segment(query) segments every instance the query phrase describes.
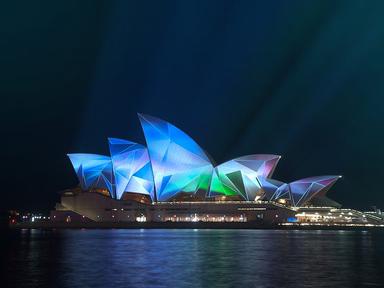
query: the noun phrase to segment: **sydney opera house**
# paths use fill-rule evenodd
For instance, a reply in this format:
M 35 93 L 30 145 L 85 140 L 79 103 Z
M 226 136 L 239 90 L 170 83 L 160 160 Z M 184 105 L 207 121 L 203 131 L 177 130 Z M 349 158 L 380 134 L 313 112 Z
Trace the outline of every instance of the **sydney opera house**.
M 138 114 L 147 146 L 126 140 L 113 138 L 108 139 L 110 156 L 81 153 L 67 154 L 79 181 L 78 187 L 61 192 L 61 201 L 51 213 L 52 221 L 145 222 L 242 222 L 256 221 L 269 223 L 297 221 L 298 210 L 313 207 L 329 207 L 334 210 L 340 205 L 326 196 L 328 191 L 341 176 L 335 175 L 317 176 L 286 183 L 273 178 L 274 171 L 281 157 L 277 155 L 258 154 L 242 156 L 217 165 L 207 153 L 187 134 L 168 122 L 151 116 Z

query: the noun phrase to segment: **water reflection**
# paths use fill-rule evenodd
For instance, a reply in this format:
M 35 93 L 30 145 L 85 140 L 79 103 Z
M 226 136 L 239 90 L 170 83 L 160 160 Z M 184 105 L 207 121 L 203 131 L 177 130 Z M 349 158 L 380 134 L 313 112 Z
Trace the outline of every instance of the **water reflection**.
M 287 231 L 265 230 L 203 230 L 199 229 L 183 230 L 55 230 L 51 231 L 27 230 L 7 232 L 1 241 L 3 272 L 3 278 L 9 286 L 18 287 L 361 287 L 384 286 L 383 272 L 383 247 L 384 233 L 369 231 Z

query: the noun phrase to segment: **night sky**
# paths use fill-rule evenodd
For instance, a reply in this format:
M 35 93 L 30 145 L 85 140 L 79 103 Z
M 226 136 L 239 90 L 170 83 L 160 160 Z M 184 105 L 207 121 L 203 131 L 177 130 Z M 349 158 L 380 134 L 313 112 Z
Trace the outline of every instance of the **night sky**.
M 384 147 L 384 1 L 96 1 L 45 1 L 12 1 L 0 5 L 0 43 L 1 191 L 0 209 L 18 208 L 35 211 L 52 209 L 59 198 L 58 191 L 75 186 L 78 180 L 65 153 L 82 152 L 108 154 L 107 137 L 120 137 L 145 144 L 136 112 L 141 112 L 165 119 L 188 133 L 219 163 L 246 154 L 267 153 L 283 155 L 273 177 L 286 182 L 309 176 L 339 174 L 344 176 L 327 195 L 347 207 L 366 208 L 375 205 L 384 208 L 384 191 L 380 184 L 383 179 Z

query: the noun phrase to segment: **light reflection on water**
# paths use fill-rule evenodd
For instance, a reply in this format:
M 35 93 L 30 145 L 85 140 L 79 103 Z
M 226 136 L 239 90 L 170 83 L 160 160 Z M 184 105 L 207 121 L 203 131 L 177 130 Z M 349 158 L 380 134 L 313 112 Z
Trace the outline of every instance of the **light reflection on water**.
M 199 229 L 181 230 L 148 230 L 144 229 L 130 230 L 111 229 L 107 230 L 86 230 L 58 230 L 54 231 L 26 230 L 2 233 L 1 248 L 4 277 L 9 286 L 18 287 L 184 287 L 367 287 L 384 286 L 384 231 L 301 231 L 255 230 L 204 230 Z

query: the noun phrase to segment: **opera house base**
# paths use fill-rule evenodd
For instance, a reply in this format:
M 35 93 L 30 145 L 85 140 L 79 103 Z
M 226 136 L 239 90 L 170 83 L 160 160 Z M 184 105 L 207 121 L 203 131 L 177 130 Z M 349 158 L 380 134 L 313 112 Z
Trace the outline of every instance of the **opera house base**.
M 141 228 L 214 229 L 360 229 L 384 227 L 384 221 L 382 216 L 350 209 L 343 209 L 328 207 L 302 207 L 298 208 L 285 206 L 279 203 L 263 201 L 212 201 L 170 202 L 149 203 L 141 199 L 116 200 L 98 193 L 88 192 L 73 193 L 73 192 L 62 193 L 61 201 L 51 213 L 49 219 L 45 221 L 15 223 L 11 226 L 15 228 L 130 228 L 134 229 Z
M 108 223 L 101 225 L 126 226 L 152 226 L 156 227 L 167 226 L 172 226 L 177 227 L 195 225 L 211 227 L 214 226 L 244 226 L 252 224 L 252 226 L 272 226 L 288 221 L 295 215 L 295 211 L 277 203 L 267 202 L 243 201 L 192 201 L 148 203 L 142 199 L 137 200 L 116 200 L 98 193 L 88 192 L 73 193 L 67 192 L 62 195 L 61 199 L 61 203 L 57 204 L 55 210 L 51 211 L 50 222 L 60 225 L 69 225 L 77 223 L 87 225 L 95 225 L 95 223 Z

